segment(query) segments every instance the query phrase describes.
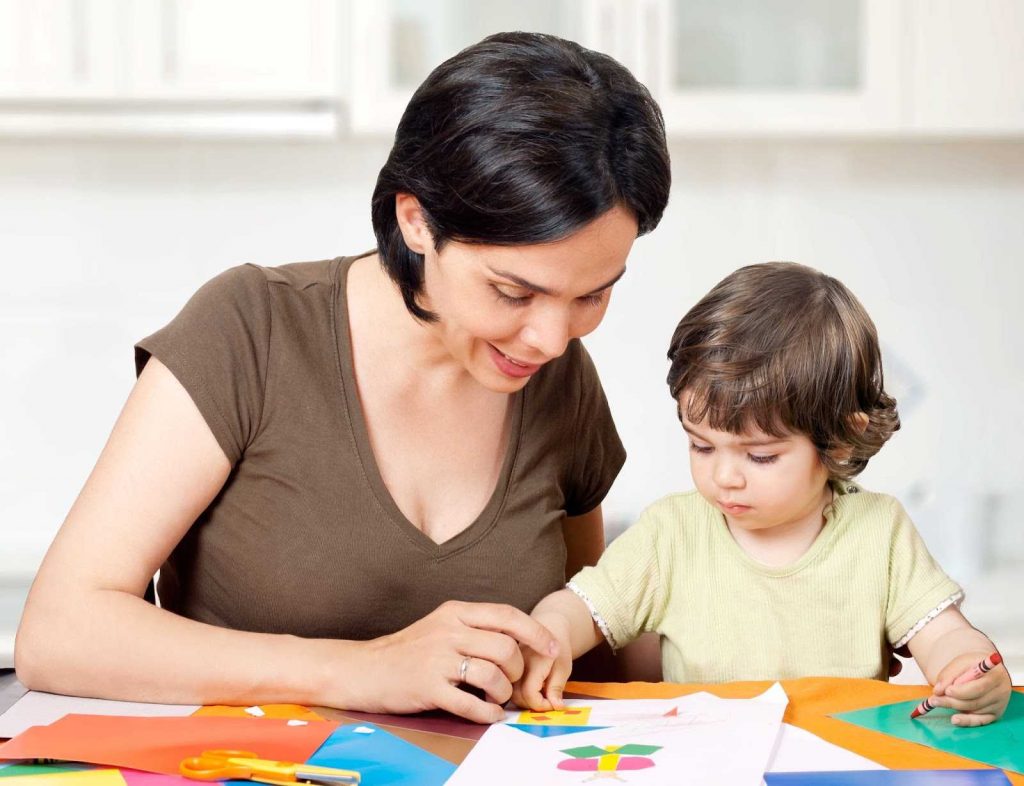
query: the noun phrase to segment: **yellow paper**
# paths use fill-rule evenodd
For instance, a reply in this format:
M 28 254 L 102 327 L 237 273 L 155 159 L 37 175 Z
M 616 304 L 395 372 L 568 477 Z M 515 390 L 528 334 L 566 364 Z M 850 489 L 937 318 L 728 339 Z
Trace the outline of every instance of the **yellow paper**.
M 523 725 L 583 726 L 588 724 L 591 707 L 568 707 L 562 710 L 553 710 L 544 712 L 536 711 L 524 711 L 518 717 L 515 723 Z
M 118 769 L 93 769 L 91 770 L 65 771 L 57 771 L 50 773 L 5 777 L 2 781 L 4 786 L 126 786 L 126 782 Z

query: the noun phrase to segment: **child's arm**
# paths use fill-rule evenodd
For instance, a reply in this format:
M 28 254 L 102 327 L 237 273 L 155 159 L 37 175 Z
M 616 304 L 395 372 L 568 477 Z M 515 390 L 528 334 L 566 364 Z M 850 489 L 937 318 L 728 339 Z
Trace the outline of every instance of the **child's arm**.
M 570 674 L 573 659 L 589 651 L 603 640 L 603 636 L 595 624 L 585 603 L 574 593 L 567 589 L 562 589 L 542 599 L 532 612 L 532 616 L 549 630 L 559 642 L 559 654 L 555 659 L 523 647 L 524 675 L 514 688 L 513 700 L 517 705 L 536 710 L 560 709 L 563 705 L 562 694 Z
M 956 607 L 951 606 L 938 615 L 909 640 L 908 646 L 915 659 L 934 689 L 930 704 L 955 709 L 958 713 L 950 721 L 957 726 L 975 726 L 988 724 L 1002 716 L 1009 702 L 1011 687 L 1010 678 L 1005 666 L 998 666 L 977 679 L 953 686 L 954 680 L 993 653 L 997 649 L 984 634 L 972 627 Z

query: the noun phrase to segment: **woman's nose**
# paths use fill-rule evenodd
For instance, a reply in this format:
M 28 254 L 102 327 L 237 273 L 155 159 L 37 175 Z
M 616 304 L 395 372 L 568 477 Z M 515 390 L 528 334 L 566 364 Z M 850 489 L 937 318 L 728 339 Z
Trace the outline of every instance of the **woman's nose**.
M 522 330 L 521 337 L 523 342 L 543 355 L 545 360 L 550 360 L 560 356 L 565 352 L 570 337 L 570 315 L 565 309 L 554 307 L 536 312 Z

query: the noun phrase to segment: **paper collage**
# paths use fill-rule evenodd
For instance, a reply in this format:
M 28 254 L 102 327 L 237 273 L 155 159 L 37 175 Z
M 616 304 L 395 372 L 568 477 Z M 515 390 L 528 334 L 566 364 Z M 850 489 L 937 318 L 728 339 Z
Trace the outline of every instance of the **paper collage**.
M 634 701 L 573 700 L 566 703 L 566 710 L 580 710 L 580 715 L 571 715 L 589 726 L 574 733 L 540 737 L 523 729 L 533 724 L 556 726 L 553 720 L 527 719 L 520 712 L 507 714 L 507 722 L 490 728 L 449 781 L 450 786 L 486 783 L 495 786 L 540 782 L 547 784 L 576 784 L 602 779 L 641 784 L 729 784 L 759 786 L 777 741 L 787 698 L 779 685 L 753 700 L 726 700 L 703 693 L 670 700 Z

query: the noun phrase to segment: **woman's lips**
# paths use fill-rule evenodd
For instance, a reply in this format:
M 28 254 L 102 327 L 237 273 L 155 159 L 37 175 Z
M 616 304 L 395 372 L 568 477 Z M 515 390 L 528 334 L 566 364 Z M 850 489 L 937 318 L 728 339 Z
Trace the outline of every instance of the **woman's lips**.
M 492 360 L 500 371 L 505 375 L 516 378 L 522 378 L 531 376 L 541 368 L 541 364 L 527 364 L 512 359 L 490 344 L 488 344 L 490 351 Z

